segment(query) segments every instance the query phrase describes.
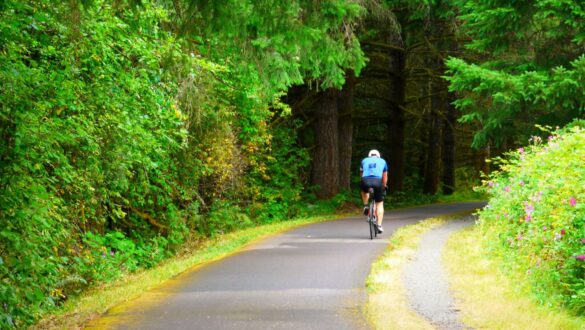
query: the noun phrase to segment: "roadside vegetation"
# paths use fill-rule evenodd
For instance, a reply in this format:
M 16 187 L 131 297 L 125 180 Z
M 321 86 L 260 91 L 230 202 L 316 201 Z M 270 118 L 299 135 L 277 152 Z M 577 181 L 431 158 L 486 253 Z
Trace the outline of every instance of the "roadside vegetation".
M 484 238 L 479 242 L 489 256 L 493 256 L 503 262 L 503 270 L 512 274 L 522 273 L 522 283 L 527 285 L 535 298 L 541 305 L 554 308 L 562 308 L 576 315 L 585 316 L 585 130 L 584 121 L 578 121 L 566 128 L 549 133 L 549 137 L 544 141 L 537 137 L 532 137 L 530 145 L 511 152 L 504 158 L 496 159 L 500 169 L 492 173 L 483 188 L 490 194 L 489 206 L 480 212 L 480 228 Z
M 478 329 L 561 329 L 582 330 L 585 323 L 585 318 L 574 311 L 555 304 L 553 299 L 537 299 L 530 277 L 532 272 L 527 272 L 520 267 L 510 267 L 510 258 L 490 252 L 490 236 L 485 236 L 482 226 L 476 225 L 453 234 L 448 240 L 442 255 L 442 261 L 448 272 L 448 281 L 461 317 L 460 321 L 470 327 Z M 414 312 L 407 297 L 406 290 L 402 281 L 402 273 L 404 266 L 415 254 L 421 238 L 425 233 L 463 215 L 459 214 L 424 220 L 416 224 L 400 228 L 392 236 L 387 251 L 374 264 L 366 282 L 368 295 L 365 312 L 370 323 L 375 329 L 436 329 L 428 320 Z

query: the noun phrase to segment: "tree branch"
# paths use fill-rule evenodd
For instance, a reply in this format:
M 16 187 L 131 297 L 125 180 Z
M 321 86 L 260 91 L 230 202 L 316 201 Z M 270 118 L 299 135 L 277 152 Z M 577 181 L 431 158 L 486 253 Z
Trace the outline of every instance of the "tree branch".
M 149 214 L 141 211 L 132 206 L 128 206 L 132 212 L 139 216 L 141 218 L 148 221 L 150 224 L 156 227 L 161 230 L 165 230 L 164 231 L 168 230 L 168 227 L 156 221 L 154 217 L 153 217 Z
M 370 45 L 379 47 L 394 51 L 405 52 L 406 50 L 405 48 L 396 46 L 393 45 L 380 42 L 369 41 L 365 41 L 361 43 L 365 45 Z

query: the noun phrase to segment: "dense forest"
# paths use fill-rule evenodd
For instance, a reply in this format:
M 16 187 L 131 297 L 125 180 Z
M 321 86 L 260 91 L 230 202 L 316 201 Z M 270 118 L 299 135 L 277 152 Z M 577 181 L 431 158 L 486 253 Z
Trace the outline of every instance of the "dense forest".
M 3 0 L 0 9 L 0 327 L 25 327 L 82 289 L 117 278 L 121 274 L 152 266 L 176 253 L 188 240 L 220 234 L 230 230 L 306 215 L 319 200 L 357 199 L 358 165 L 369 149 L 376 148 L 389 163 L 389 203 L 420 195 L 451 194 L 479 182 L 481 174 L 498 168 L 488 159 L 552 134 L 546 127 L 583 126 L 585 103 L 585 4 L 576 0 L 497 1 L 475 0 L 229 0 L 113 0 L 25 1 Z M 562 295 L 584 294 L 584 262 L 571 265 L 572 288 Z M 574 133 L 573 148 L 583 148 L 582 134 Z M 572 195 L 585 199 L 582 180 Z M 579 302 L 569 304 L 583 311 Z M 585 238 L 575 234 L 574 242 Z

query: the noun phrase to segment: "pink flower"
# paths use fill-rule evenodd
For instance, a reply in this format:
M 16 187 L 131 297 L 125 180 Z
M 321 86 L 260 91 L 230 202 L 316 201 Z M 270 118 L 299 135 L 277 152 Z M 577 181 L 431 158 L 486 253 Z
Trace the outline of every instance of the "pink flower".
M 569 200 L 569 204 L 574 207 L 576 204 L 576 199 L 573 197 L 572 196 Z
M 542 200 L 542 192 L 541 193 L 540 191 L 529 199 L 534 202 L 538 202 Z
M 585 255 L 579 255 L 575 257 L 576 259 L 581 260 L 585 260 Z
M 491 189 L 494 185 L 493 181 L 489 181 L 488 185 Z
M 517 236 L 517 240 L 519 241 L 523 240 L 523 238 L 522 234 L 520 234 Z
M 526 216 L 525 217 L 525 222 L 529 222 L 532 220 L 532 216 L 534 211 L 534 206 L 533 204 L 528 202 L 524 202 Z
M 561 235 L 565 235 L 566 233 L 565 229 L 563 229 L 565 228 L 561 229 L 561 233 L 560 231 Z
M 506 186 L 504 189 L 506 192 L 510 192 L 511 190 L 510 186 Z
M 519 183 L 520 186 L 524 186 L 526 184 L 521 180 Z
M 534 205 L 530 203 L 526 202 L 524 204 L 525 208 L 525 212 L 528 216 L 529 215 L 533 214 L 534 210 Z
M 585 239 L 584 237 L 581 241 L 584 245 L 585 243 Z
M 523 147 L 522 147 L 518 149 L 519 153 L 523 154 L 525 151 Z

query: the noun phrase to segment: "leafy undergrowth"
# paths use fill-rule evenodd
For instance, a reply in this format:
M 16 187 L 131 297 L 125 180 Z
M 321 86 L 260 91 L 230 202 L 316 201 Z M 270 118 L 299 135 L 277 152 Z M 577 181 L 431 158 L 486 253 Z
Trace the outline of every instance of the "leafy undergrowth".
M 480 214 L 481 229 L 486 238 L 484 242 L 490 254 L 502 259 L 505 271 L 512 273 L 523 273 L 535 297 L 543 306 L 562 307 L 577 315 L 585 316 L 585 129 L 579 127 L 583 122 L 550 134 L 548 141 L 543 142 L 537 137 L 532 138 L 531 145 L 509 153 L 507 159 L 500 159 L 502 170 L 492 175 L 483 188 L 492 196 L 488 206 Z

